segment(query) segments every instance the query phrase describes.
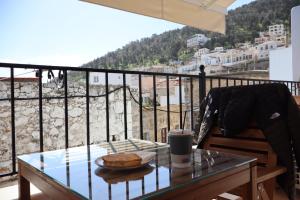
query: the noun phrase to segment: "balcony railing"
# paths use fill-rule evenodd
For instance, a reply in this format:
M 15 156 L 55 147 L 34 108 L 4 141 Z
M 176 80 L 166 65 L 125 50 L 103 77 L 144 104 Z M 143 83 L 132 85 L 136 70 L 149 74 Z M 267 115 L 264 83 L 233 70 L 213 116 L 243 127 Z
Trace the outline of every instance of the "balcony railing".
M 0 110 L 5 108 L 9 115 L 2 115 L 9 123 L 9 127 L 0 123 L 1 136 L 0 141 L 8 140 L 7 136 L 8 132 L 10 136 L 10 147 L 2 145 L 0 153 L 6 155 L 6 160 L 0 160 L 0 167 L 4 167 L 1 163 L 9 161 L 9 170 L 0 171 L 0 177 L 17 174 L 16 155 L 23 153 L 28 153 L 36 151 L 43 151 L 51 149 L 47 143 L 51 135 L 55 135 L 55 144 L 64 138 L 63 145 L 57 145 L 53 148 L 67 148 L 74 145 L 70 144 L 70 140 L 75 141 L 76 145 L 83 144 L 94 144 L 103 139 L 107 142 L 118 139 L 128 139 L 134 137 L 156 141 L 165 142 L 166 131 L 175 128 L 188 128 L 194 130 L 195 125 L 199 111 L 199 106 L 209 90 L 215 87 L 226 87 L 236 85 L 248 85 L 278 82 L 286 84 L 294 95 L 298 95 L 300 83 L 289 81 L 276 81 L 257 79 L 247 79 L 212 76 L 205 76 L 204 68 L 201 68 L 199 75 L 132 71 L 54 66 L 0 63 L 0 70 L 7 70 L 9 76 L 0 78 L 0 83 L 5 85 L 0 90 Z M 17 150 L 17 146 L 22 144 L 26 146 L 24 136 L 16 137 L 16 121 L 18 126 L 28 123 L 37 123 L 38 131 L 32 127 L 28 129 L 37 132 L 33 137 L 39 143 L 37 149 Z M 27 80 L 18 80 L 15 71 L 20 70 L 29 70 L 36 75 L 31 85 L 36 85 L 30 95 L 26 94 L 26 86 L 23 90 L 15 88 L 18 82 Z M 16 103 L 25 101 L 30 103 L 31 113 L 37 114 L 36 121 L 23 121 L 16 114 L 20 108 Z M 82 141 L 78 142 L 76 138 L 70 139 L 75 136 L 70 131 L 70 126 L 75 124 L 73 131 L 85 125 L 85 133 L 79 133 L 86 138 L 80 137 Z M 63 106 L 63 112 L 51 110 L 44 106 L 49 104 L 54 105 L 58 104 Z M 95 84 L 91 81 L 92 74 L 101 75 L 105 81 Z M 60 126 L 59 130 L 64 131 L 62 139 L 58 134 L 49 132 L 52 126 Z M 112 83 L 111 75 L 118 75 L 119 83 Z M 64 115 L 54 122 L 48 116 Z M 52 89 L 45 87 L 47 79 L 50 86 L 53 82 L 56 88 Z M 91 125 L 98 127 L 97 133 L 91 133 Z M 81 120 L 84 114 L 84 121 L 74 121 L 80 114 Z M 99 106 L 103 106 L 105 113 L 99 113 Z M 73 87 L 73 83 L 81 83 L 79 88 Z M 54 89 L 58 91 L 54 97 L 50 91 Z M 69 105 L 75 98 L 79 101 L 73 105 Z M 96 112 L 98 121 L 91 119 Z M 122 121 L 123 127 L 119 127 L 118 120 Z M 120 111 L 111 110 L 112 102 L 115 109 Z M 105 132 L 105 137 L 98 135 Z M 117 139 L 115 132 L 119 132 Z M 159 131 L 163 134 L 159 137 Z M 153 133 L 147 135 L 147 131 Z M 118 101 L 113 100 L 118 97 Z M 95 82 L 99 81 L 96 77 Z M 105 130 L 101 131 L 104 126 Z

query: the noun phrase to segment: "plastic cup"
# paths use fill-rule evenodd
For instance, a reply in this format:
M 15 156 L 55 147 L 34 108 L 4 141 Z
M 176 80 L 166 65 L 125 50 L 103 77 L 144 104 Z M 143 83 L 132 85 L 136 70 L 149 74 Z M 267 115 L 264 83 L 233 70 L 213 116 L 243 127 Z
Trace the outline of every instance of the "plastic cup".
M 192 162 L 191 158 L 192 152 L 192 132 L 189 130 L 173 130 L 169 132 L 168 139 L 170 146 L 171 157 L 171 161 L 172 167 L 181 168 L 183 168 L 190 167 Z

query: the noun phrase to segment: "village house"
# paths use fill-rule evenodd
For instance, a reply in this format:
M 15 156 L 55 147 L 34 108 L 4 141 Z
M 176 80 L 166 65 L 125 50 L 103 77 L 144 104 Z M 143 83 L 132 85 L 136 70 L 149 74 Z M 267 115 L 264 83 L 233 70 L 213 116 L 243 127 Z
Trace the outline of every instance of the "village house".
M 264 32 L 260 32 L 258 38 L 255 38 L 255 44 L 257 45 L 270 41 L 276 41 L 278 46 L 286 46 L 287 44 L 287 37 L 284 25 L 282 24 L 276 24 L 268 27 L 268 31 Z
M 196 34 L 194 35 L 190 38 L 187 41 L 187 47 L 190 48 L 196 48 L 202 46 L 208 41 L 211 39 L 207 37 L 203 34 Z

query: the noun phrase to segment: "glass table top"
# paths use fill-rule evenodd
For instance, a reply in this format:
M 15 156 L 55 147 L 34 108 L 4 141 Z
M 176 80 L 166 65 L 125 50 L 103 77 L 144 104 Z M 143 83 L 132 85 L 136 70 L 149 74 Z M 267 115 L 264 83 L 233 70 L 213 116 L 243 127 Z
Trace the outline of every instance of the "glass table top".
M 193 163 L 191 167 L 182 169 L 176 169 L 171 167 L 169 147 L 165 146 L 160 148 L 150 149 L 144 151 L 152 151 L 156 152 L 156 158 L 146 167 L 130 171 L 110 171 L 102 169 L 95 164 L 96 158 L 108 154 L 108 149 L 95 145 L 86 146 L 31 154 L 19 156 L 18 159 L 24 162 L 71 191 L 75 193 L 84 199 L 141 199 L 150 197 L 178 188 L 182 187 L 195 181 L 199 181 L 215 174 L 236 168 L 242 165 L 247 165 L 255 160 L 254 158 L 237 156 L 211 151 L 202 150 L 198 149 L 193 151 L 192 157 Z

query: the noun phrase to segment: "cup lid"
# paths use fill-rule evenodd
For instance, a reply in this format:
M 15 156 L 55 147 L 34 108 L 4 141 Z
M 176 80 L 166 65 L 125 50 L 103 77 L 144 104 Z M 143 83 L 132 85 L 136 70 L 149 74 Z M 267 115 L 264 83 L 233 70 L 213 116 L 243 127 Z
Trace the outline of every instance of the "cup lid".
M 177 129 L 175 130 L 171 130 L 169 131 L 169 135 L 179 135 L 184 136 L 189 135 L 193 135 L 193 132 L 191 130 L 187 130 Z

